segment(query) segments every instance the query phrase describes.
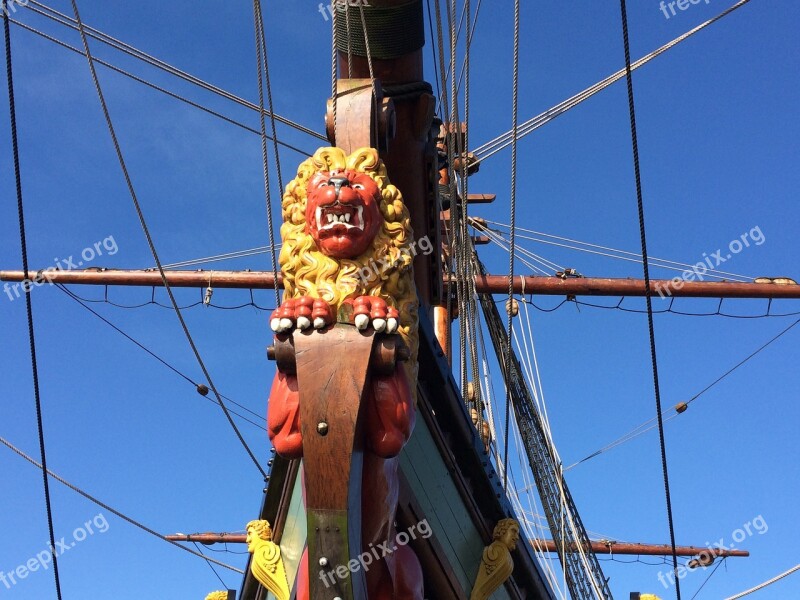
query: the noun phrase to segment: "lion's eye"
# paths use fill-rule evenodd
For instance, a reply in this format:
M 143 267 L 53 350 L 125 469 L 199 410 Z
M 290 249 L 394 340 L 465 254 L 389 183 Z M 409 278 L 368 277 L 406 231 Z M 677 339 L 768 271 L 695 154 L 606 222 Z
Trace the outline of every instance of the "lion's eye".
M 362 184 L 357 184 L 359 183 L 352 185 L 353 189 L 359 190 L 363 190 L 364 189 L 364 185 Z
M 327 181 L 323 181 L 319 183 L 318 187 L 326 187 L 330 185 Z

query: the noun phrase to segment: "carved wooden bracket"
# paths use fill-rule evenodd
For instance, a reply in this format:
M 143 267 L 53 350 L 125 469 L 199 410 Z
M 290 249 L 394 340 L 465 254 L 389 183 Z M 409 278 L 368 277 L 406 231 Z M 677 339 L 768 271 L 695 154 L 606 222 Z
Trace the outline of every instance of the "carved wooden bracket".
M 396 127 L 395 107 L 392 100 L 383 96 L 380 81 L 369 79 L 342 79 L 337 81 L 337 103 L 336 118 L 334 123 L 333 99 L 328 99 L 326 119 L 326 133 L 331 144 L 343 149 L 348 154 L 360 148 L 366 147 L 375 148 L 382 152 L 386 151 L 390 140 L 395 137 Z

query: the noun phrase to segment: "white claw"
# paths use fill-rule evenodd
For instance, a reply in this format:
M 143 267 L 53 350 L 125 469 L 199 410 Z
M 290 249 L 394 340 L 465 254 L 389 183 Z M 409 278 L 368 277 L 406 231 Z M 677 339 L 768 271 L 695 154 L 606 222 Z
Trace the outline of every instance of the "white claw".
M 365 330 L 369 325 L 369 316 L 365 314 L 360 314 L 355 316 L 354 322 L 357 329 L 361 330 Z
M 314 328 L 318 330 L 324 328 L 326 324 L 324 319 L 320 317 L 316 317 L 318 318 L 315 318 L 313 324 Z
M 297 327 L 302 330 L 304 330 L 308 329 L 311 325 L 312 323 L 307 317 L 301 316 L 297 318 Z
M 273 332 L 278 332 L 280 327 L 280 319 L 276 318 L 272 318 L 270 322 L 270 327 Z
M 279 327 L 279 331 L 287 331 L 292 329 L 293 325 L 293 323 L 291 319 L 285 318 L 281 318 L 280 321 Z
M 398 325 L 397 319 L 395 318 L 390 318 L 387 320 L 386 331 L 388 333 L 393 333 L 397 331 Z
M 383 332 L 386 328 L 387 323 L 385 319 L 381 319 L 379 318 L 373 320 L 373 328 L 374 328 L 376 332 Z

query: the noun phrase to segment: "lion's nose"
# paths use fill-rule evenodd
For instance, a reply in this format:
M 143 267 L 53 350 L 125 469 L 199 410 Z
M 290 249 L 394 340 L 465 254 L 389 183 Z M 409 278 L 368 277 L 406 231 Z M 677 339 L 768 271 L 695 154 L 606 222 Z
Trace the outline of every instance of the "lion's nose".
M 338 199 L 342 187 L 350 187 L 350 181 L 345 177 L 332 177 L 328 180 L 328 184 L 333 186 L 335 190 L 335 194 Z

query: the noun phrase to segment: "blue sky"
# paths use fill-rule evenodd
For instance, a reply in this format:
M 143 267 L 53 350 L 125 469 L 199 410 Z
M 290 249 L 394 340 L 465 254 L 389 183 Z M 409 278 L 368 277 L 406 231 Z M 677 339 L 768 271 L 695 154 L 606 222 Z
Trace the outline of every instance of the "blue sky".
M 725 270 L 751 276 L 798 276 L 798 132 L 797 27 L 800 9 L 795 3 L 755 1 L 639 70 L 634 78 L 650 254 L 693 264 L 757 226 L 766 240 L 730 258 Z M 160 532 L 237 531 L 257 514 L 263 483 L 215 405 L 53 287 L 33 291 L 49 466 L 58 474 Z M 760 515 L 769 528 L 739 543 L 753 554 L 722 565 L 697 598 L 722 598 L 759 583 L 797 563 L 798 423 L 797 334 L 794 330 L 698 400 L 666 429 L 677 542 L 698 545 L 725 539 Z M 112 237 L 117 251 L 93 259 L 91 266 L 142 268 L 153 264 L 120 173 L 84 59 L 14 26 L 12 34 L 30 262 L 38 270 Z M 101 68 L 99 72 L 126 158 L 161 258 L 168 263 L 268 244 L 259 137 Z M 631 251 L 639 247 L 625 84 L 617 84 L 521 141 L 518 226 Z M 565 464 L 571 464 L 655 415 L 645 319 L 642 314 L 567 305 L 552 313 L 534 313 L 536 345 L 554 438 Z M 257 99 L 251 6 L 245 2 L 122 3 L 80 0 L 85 22 L 248 100 Z M 520 117 L 528 119 L 619 69 L 624 64 L 617 1 L 568 3 L 541 0 L 523 4 Z M 75 545 L 60 562 L 64 596 L 133 597 L 199 598 L 222 585 L 203 561 L 171 547 L 106 513 L 108 528 Z M 657 435 L 652 432 L 572 470 L 567 478 L 587 529 L 615 540 L 668 543 Z M 655 317 L 664 405 L 688 399 L 798 317 L 743 319 L 665 315 Z M 265 2 L 275 111 L 319 131 L 330 86 L 330 29 L 312 1 Z M 225 395 L 263 415 L 274 369 L 264 356 L 270 337 L 264 311 L 194 307 L 184 314 L 217 386 Z M 470 147 L 476 147 L 510 128 L 512 4 L 508 1 L 483 3 L 472 52 Z M 35 456 L 38 450 L 23 300 L 0 296 L 0 360 L 3 370 L 0 434 Z M 40 473 L 2 448 L 3 494 L 0 529 L 9 533 L 0 548 L 0 570 L 9 573 L 44 549 L 47 533 Z M 151 305 L 134 311 L 97 303 L 92 307 L 196 380 L 202 377 L 172 311 Z M 638 57 L 729 7 L 730 0 L 703 1 L 667 19 L 654 0 L 629 5 L 632 55 Z M 0 268 L 19 268 L 20 256 L 7 121 L 1 120 Z M 93 43 L 96 55 L 257 128 L 255 114 Z M 520 240 L 520 245 L 589 276 L 640 277 L 640 266 Z M 510 156 L 507 150 L 485 161 L 469 190 L 499 194 L 497 202 L 473 213 L 507 224 Z M 656 577 L 668 567 L 602 562 L 617 598 L 637 590 L 671 596 Z M 51 488 L 57 539 L 104 512 L 55 482 Z M 0 583 L 0 598 L 52 598 L 51 574 L 37 571 L 8 589 Z M 78 36 L 20 8 L 19 18 L 76 46 Z M 151 300 L 150 289 L 109 289 L 110 300 L 132 306 Z M 800 581 L 795 575 L 760 593 L 760 599 L 800 596 Z M 246 439 L 266 463 L 270 449 L 263 430 L 242 422 Z M 725 312 L 743 315 L 765 314 L 767 301 L 725 301 Z M 311 152 L 318 144 L 313 138 L 281 126 L 280 138 Z M 493 272 L 505 273 L 508 255 L 491 246 L 480 251 Z M 691 313 L 716 310 L 716 300 L 677 300 L 674 309 Z M 216 291 L 214 302 L 229 307 L 249 302 L 247 291 Z M 267 255 L 221 263 L 230 268 L 270 269 Z M 696 571 L 682 581 L 683 597 L 691 598 L 708 574 Z M 284 181 L 290 178 L 302 156 L 281 150 Z M 86 298 L 103 299 L 103 288 L 73 288 Z M 200 291 L 177 292 L 181 305 L 198 302 Z M 797 302 L 774 302 L 772 312 L 797 312 Z M 214 552 L 212 556 L 241 567 L 243 556 Z M 258 292 L 258 305 L 273 307 L 272 292 Z M 238 589 L 240 576 L 221 570 L 225 583 Z M 535 298 L 538 307 L 555 307 L 559 298 Z M 52 0 L 52 7 L 70 14 L 69 2 Z M 642 302 L 628 298 L 622 306 L 641 309 Z

